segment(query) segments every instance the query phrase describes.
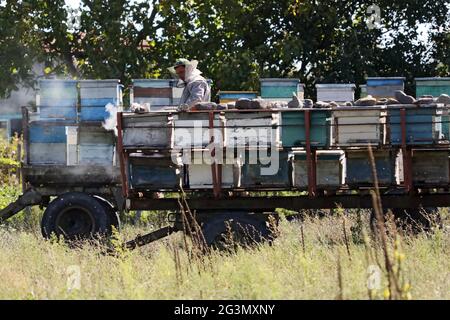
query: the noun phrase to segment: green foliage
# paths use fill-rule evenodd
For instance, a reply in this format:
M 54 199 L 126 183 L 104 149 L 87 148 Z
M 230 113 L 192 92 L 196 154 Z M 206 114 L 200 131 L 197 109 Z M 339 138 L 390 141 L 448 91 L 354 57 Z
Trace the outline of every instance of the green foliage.
M 17 83 L 28 79 L 33 60 L 45 61 L 48 74 L 69 75 L 73 77 L 100 78 L 120 78 L 126 86 L 132 78 L 167 77 L 166 68 L 178 57 L 197 58 L 205 76 L 213 79 L 216 90 L 259 90 L 258 77 L 299 77 L 307 86 L 307 95 L 314 94 L 314 84 L 321 82 L 342 82 L 365 83 L 365 76 L 407 76 L 407 91 L 413 90 L 413 77 L 422 76 L 448 75 L 450 62 L 449 6 L 446 0 L 375 1 L 351 0 L 344 1 L 328 0 L 313 1 L 309 0 L 203 0 L 162 0 L 140 1 L 110 0 L 81 0 L 79 23 L 74 24 L 63 0 L 44 1 L 40 0 L 18 1 L 7 0 L 0 7 L 0 65 L 2 72 L 0 76 L 0 94 L 13 89 Z M 380 12 L 378 28 L 370 28 L 368 23 L 372 16 L 369 5 L 379 5 Z M 426 29 L 418 28 L 419 24 L 427 25 Z

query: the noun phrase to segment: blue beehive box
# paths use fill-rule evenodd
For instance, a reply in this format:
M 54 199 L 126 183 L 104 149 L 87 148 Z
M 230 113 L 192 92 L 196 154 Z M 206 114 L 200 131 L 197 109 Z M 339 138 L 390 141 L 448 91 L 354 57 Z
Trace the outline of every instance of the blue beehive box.
M 250 189 L 267 188 L 289 188 L 292 183 L 292 163 L 290 160 L 290 153 L 285 151 L 275 150 L 256 149 L 252 150 L 240 151 L 238 156 L 241 163 L 242 163 L 241 180 L 241 187 Z
M 115 106 L 122 106 L 122 87 L 117 79 L 108 79 L 106 80 L 82 80 L 79 82 L 80 88 L 80 121 L 104 121 L 109 115 L 105 108 L 107 104 L 111 104 Z
M 306 145 L 305 122 L 305 111 L 300 109 L 301 110 L 289 111 L 281 111 L 281 138 L 283 147 L 303 147 Z M 327 109 L 311 109 L 310 112 L 311 119 L 310 140 L 312 146 L 319 147 L 326 147 L 330 145 L 331 135 L 330 137 L 330 132 L 331 110 Z
M 277 78 L 266 78 L 264 79 L 260 79 L 261 91 L 261 98 L 269 100 L 286 100 L 288 101 L 292 99 L 293 93 L 295 93 L 299 99 L 304 99 L 304 89 L 299 79 Z
M 59 164 L 61 165 L 66 164 L 66 143 L 67 139 L 66 134 L 66 128 L 63 123 L 59 123 L 55 121 L 54 123 L 46 123 L 34 122 L 30 123 L 28 134 L 29 134 L 29 147 L 28 162 L 31 164 Z
M 395 97 L 395 91 L 399 90 L 404 91 L 404 85 L 405 77 L 368 77 L 367 80 L 367 94 L 372 96 L 376 98 L 382 98 Z
M 389 140 L 392 145 L 400 145 L 402 142 L 402 136 L 400 110 L 404 107 L 406 114 L 406 143 L 409 145 L 420 145 L 435 144 L 446 138 L 442 133 L 442 109 L 435 106 L 420 107 L 412 106 L 388 106 L 388 128 Z
M 135 190 L 171 190 L 180 188 L 182 181 L 182 167 L 179 163 L 174 163 L 170 157 L 160 158 L 162 157 L 140 156 L 129 158 L 129 180 L 131 188 Z
M 346 175 L 345 180 L 347 185 L 352 186 L 373 186 L 374 182 L 372 170 L 372 164 L 368 150 L 346 151 Z M 373 150 L 374 163 L 376 168 L 377 176 L 379 185 L 382 186 L 394 185 L 398 182 L 398 178 L 396 176 L 396 160 L 397 152 L 381 150 Z
M 239 99 L 244 98 L 249 99 L 253 99 L 257 98 L 258 93 L 253 91 L 219 91 L 219 97 L 220 103 L 225 103 L 237 101 Z
M 37 105 L 39 109 L 40 117 L 43 119 L 55 119 L 75 121 L 77 117 L 77 110 L 76 108 L 78 100 L 77 80 L 65 80 L 41 79 L 39 82 L 39 93 L 37 101 Z

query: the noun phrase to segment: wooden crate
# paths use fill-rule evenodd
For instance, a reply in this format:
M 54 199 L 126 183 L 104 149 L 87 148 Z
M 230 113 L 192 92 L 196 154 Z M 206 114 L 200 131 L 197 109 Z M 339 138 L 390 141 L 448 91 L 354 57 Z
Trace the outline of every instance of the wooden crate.
M 198 150 L 200 151 L 187 152 L 183 157 L 183 163 L 185 166 L 186 179 L 185 186 L 194 189 L 213 189 L 213 184 L 211 164 L 213 159 L 210 155 L 210 150 Z M 222 170 L 222 182 L 221 187 L 225 189 L 230 188 L 234 188 L 237 183 L 235 178 L 240 172 L 234 157 L 231 159 L 223 159 L 221 164 Z M 191 157 L 188 157 L 189 153 Z
M 339 187 L 344 183 L 345 169 L 345 159 L 344 152 L 340 151 L 317 151 L 316 170 L 316 187 L 322 189 L 334 189 Z M 300 189 L 306 189 L 308 186 L 308 171 L 306 155 L 305 151 L 297 151 L 293 153 L 293 168 L 294 172 L 293 177 L 293 186 Z
M 240 151 L 238 154 L 239 161 L 242 165 L 241 174 L 241 187 L 251 189 L 284 189 L 289 188 L 292 184 L 292 168 L 291 155 L 288 151 L 273 150 L 266 150 L 260 149 L 258 150 L 250 150 Z
M 328 102 L 334 101 L 338 103 L 343 103 L 349 101 L 355 101 L 354 97 L 355 89 L 356 88 L 355 84 L 316 84 L 317 96 L 317 101 L 321 101 Z
M 129 178 L 130 188 L 134 190 L 148 190 L 152 191 L 165 190 L 179 190 L 182 182 L 182 167 L 181 162 L 173 162 L 170 156 L 166 157 L 148 156 L 137 154 L 131 154 L 129 160 Z
M 125 148 L 136 148 L 140 147 L 169 149 L 173 147 L 173 134 L 174 129 L 173 124 L 173 120 L 170 114 L 164 113 L 157 113 L 135 114 L 131 113 L 127 114 L 123 113 L 123 144 Z
M 298 110 L 280 111 L 281 119 L 281 143 L 283 147 L 291 148 L 292 147 L 304 147 L 306 144 L 305 119 L 305 109 L 300 109 Z M 310 135 L 310 142 L 313 147 L 326 147 L 330 145 L 331 137 L 330 123 L 331 117 L 331 109 L 309 109 L 311 118 Z
M 385 109 L 381 107 L 375 106 L 373 107 L 344 107 L 334 108 L 332 111 L 332 117 L 333 131 L 332 135 L 333 139 L 333 145 L 338 146 L 367 146 L 368 144 L 375 145 L 382 145 L 385 141 Z
M 374 181 L 372 172 L 372 164 L 368 150 L 353 150 L 351 151 L 346 151 L 346 174 L 345 181 L 348 186 L 374 186 Z M 374 163 L 376 168 L 377 175 L 379 186 L 388 186 L 398 184 L 398 177 L 396 177 L 396 169 L 397 151 L 373 150 Z
M 209 145 L 210 141 L 209 116 L 209 113 L 205 112 L 184 112 L 174 115 L 174 148 L 203 148 Z M 216 143 L 224 144 L 223 143 L 225 132 L 225 120 L 221 115 L 216 113 L 214 116 L 214 129 L 213 131 Z
M 266 78 L 264 79 L 260 79 L 261 93 L 261 97 L 266 100 L 278 100 L 280 101 L 285 100 L 290 101 L 292 98 L 294 92 L 299 99 L 304 99 L 304 88 L 303 84 L 301 84 L 299 79 L 277 78 Z
M 395 98 L 395 91 L 399 90 L 404 91 L 404 85 L 405 77 L 368 77 L 367 80 L 367 94 L 372 96 L 377 99 L 382 98 Z
M 226 126 L 225 135 L 225 146 L 229 148 L 231 147 L 260 146 L 264 147 L 280 145 L 280 130 L 279 126 L 280 122 L 280 118 L 279 113 L 263 111 L 259 112 L 235 112 L 231 111 L 225 113 Z
M 406 113 L 405 121 L 406 125 L 406 143 L 409 145 L 420 145 L 437 144 L 441 141 L 446 139 L 443 129 L 442 116 L 443 110 L 435 105 L 433 106 L 422 107 L 412 106 L 388 106 L 388 126 L 387 124 L 388 141 L 393 145 L 400 145 L 402 142 L 401 115 L 401 109 L 404 108 Z
M 449 150 L 413 150 L 412 163 L 413 182 L 415 186 L 427 186 L 449 185 Z

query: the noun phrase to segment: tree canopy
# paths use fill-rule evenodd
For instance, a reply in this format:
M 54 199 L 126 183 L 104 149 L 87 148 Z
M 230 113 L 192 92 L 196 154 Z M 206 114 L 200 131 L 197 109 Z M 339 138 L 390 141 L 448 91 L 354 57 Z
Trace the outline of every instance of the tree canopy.
M 75 16 L 69 9 L 64 0 L 2 0 L 0 6 L 0 95 L 6 95 L 20 83 L 32 84 L 31 68 L 36 61 L 46 63 L 46 74 L 79 78 L 119 78 L 126 85 L 134 78 L 149 78 L 168 77 L 166 69 L 175 59 L 182 57 L 200 60 L 199 67 L 207 77 L 213 80 L 215 90 L 259 90 L 259 77 L 299 77 L 307 86 L 307 94 L 313 94 L 315 83 L 364 83 L 367 76 L 407 76 L 407 89 L 411 90 L 414 76 L 447 76 L 450 71 L 450 9 L 448 0 L 412 0 L 400 1 L 374 0 L 369 2 L 362 0 L 160 0 L 141 1 L 111 0 L 80 0 L 80 8 Z

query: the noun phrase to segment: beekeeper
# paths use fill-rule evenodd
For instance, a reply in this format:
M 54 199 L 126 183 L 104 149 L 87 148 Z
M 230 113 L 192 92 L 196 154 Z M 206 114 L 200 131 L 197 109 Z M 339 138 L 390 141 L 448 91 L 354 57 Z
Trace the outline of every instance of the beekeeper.
M 176 87 L 184 87 L 184 89 L 180 101 L 180 108 L 192 108 L 196 103 L 203 102 L 209 102 L 211 95 L 211 89 L 205 78 L 201 76 L 202 72 L 197 69 L 198 61 L 196 60 L 179 59 L 174 66 L 170 67 L 169 70 L 174 77 L 179 79 Z

